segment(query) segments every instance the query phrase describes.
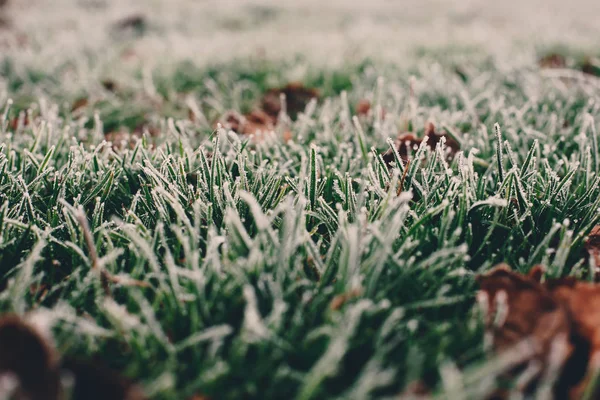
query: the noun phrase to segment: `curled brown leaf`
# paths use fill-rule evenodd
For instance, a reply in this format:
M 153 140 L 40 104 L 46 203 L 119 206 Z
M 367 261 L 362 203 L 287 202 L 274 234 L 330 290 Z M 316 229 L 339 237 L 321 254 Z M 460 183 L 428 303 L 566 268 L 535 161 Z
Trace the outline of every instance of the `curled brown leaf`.
M 319 94 L 317 90 L 312 88 L 308 88 L 298 82 L 288 83 L 285 87 L 269 89 L 264 95 L 261 102 L 262 109 L 270 116 L 276 120 L 282 109 L 281 95 L 285 95 L 286 112 L 293 120 L 297 118 L 298 113 L 304 111 L 308 103 L 314 98 L 319 99 Z

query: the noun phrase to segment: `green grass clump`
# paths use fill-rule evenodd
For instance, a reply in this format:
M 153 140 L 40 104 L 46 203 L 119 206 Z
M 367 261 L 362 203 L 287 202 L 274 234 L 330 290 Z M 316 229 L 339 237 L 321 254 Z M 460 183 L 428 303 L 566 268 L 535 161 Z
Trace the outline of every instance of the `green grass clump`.
M 212 121 L 226 109 L 250 110 L 267 88 L 285 83 L 287 64 L 244 62 L 202 69 L 186 63 L 169 75 L 156 72 L 154 93 L 149 93 L 135 76 L 114 93 L 91 86 L 83 94 L 98 100 L 76 116 L 68 109 L 80 94 L 54 92 L 29 107 L 30 123 L 10 124 L 25 108 L 17 106 L 40 79 L 8 81 L 15 104 L 5 102 L 0 133 L 0 267 L 2 272 L 0 306 L 5 311 L 35 311 L 51 321 L 59 348 L 65 354 L 94 356 L 142 383 L 153 399 L 182 399 L 197 392 L 218 399 L 249 398 L 376 398 L 393 396 L 414 380 L 421 379 L 441 393 L 477 398 L 495 385 L 489 378 L 500 374 L 508 362 L 494 359 L 484 345 L 480 315 L 474 307 L 474 274 L 503 261 L 524 272 L 537 262 L 547 265 L 550 276 L 576 275 L 586 279 L 591 273 L 582 253 L 585 235 L 598 223 L 600 200 L 597 126 L 599 85 L 590 79 L 546 77 L 534 65 L 506 72 L 489 60 L 462 65 L 459 75 L 454 64 L 437 64 L 428 55 L 408 73 L 396 67 L 367 63 L 337 71 L 307 69 L 303 82 L 320 90 L 325 96 L 289 126 L 294 140 L 284 143 L 280 130 L 259 144 L 221 129 L 213 130 Z M 408 166 L 388 167 L 379 156 L 403 127 L 412 126 L 420 136 L 427 120 L 451 133 L 463 150 L 449 163 L 442 143 L 433 151 L 421 145 Z M 103 141 L 106 131 L 130 130 L 149 120 L 161 131 L 122 148 Z M 364 97 L 386 111 L 353 120 L 354 105 Z M 114 277 L 106 294 L 98 271 L 105 271 Z M 200 118 L 186 119 L 191 103 Z

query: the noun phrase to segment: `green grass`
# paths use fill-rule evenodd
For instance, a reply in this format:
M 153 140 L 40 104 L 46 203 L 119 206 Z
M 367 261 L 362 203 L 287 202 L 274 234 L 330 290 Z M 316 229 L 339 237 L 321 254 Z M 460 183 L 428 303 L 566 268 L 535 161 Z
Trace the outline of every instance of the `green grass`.
M 251 398 L 382 398 L 394 396 L 410 382 L 421 378 L 442 397 L 480 398 L 512 360 L 494 358 L 484 345 L 482 324 L 474 302 L 474 275 L 503 260 L 523 272 L 538 262 L 547 265 L 550 276 L 591 276 L 583 251 L 584 236 L 598 223 L 600 202 L 598 141 L 599 87 L 595 78 L 579 76 L 570 81 L 544 76 L 534 64 L 508 71 L 487 57 L 465 57 L 439 63 L 435 55 L 421 54 L 418 62 L 403 68 L 370 62 L 334 70 L 307 68 L 302 81 L 319 89 L 325 98 L 290 126 L 295 140 L 286 144 L 276 136 L 256 145 L 223 130 L 214 131 L 210 122 L 226 109 L 250 110 L 267 88 L 287 82 L 286 70 L 303 60 L 278 63 L 243 61 L 201 69 L 188 62 L 169 74 L 158 70 L 154 76 L 155 93 L 147 93 L 141 72 L 111 93 L 92 83 L 79 93 L 63 93 L 52 82 L 52 75 L 18 71 L 6 60 L 2 71 L 15 104 L 2 106 L 0 137 L 0 226 L 1 310 L 22 313 L 34 310 L 51 322 L 58 347 L 64 354 L 94 357 L 142 383 L 153 399 L 181 399 L 198 392 L 216 399 Z M 448 165 L 442 146 L 433 151 L 421 146 L 405 173 L 404 193 L 397 194 L 402 168 L 388 169 L 379 158 L 402 126 L 412 126 L 420 135 L 428 119 L 453 134 L 463 151 Z M 116 150 L 103 141 L 103 133 L 122 128 L 133 129 L 142 122 L 158 127 L 159 135 L 143 137 L 132 149 Z M 362 97 L 387 110 L 384 121 L 375 115 L 352 122 L 353 107 Z M 13 130 L 8 123 L 29 106 L 35 123 Z M 77 116 L 70 112 L 71 104 L 82 95 L 95 100 Z M 105 294 L 98 268 L 120 278 Z M 205 118 L 186 120 L 190 95 Z M 329 306 L 335 298 L 359 290 L 336 310 Z M 43 87 L 44 100 L 32 95 L 34 87 Z M 128 279 L 147 282 L 147 288 L 130 285 Z M 85 241 L 91 232 L 93 247 Z

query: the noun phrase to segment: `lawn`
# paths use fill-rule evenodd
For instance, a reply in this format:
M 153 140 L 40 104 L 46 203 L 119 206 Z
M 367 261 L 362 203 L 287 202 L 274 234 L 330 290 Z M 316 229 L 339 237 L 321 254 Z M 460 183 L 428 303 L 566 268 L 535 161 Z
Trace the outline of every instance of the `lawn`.
M 115 1 L 41 1 L 31 13 L 9 2 L 0 70 L 0 309 L 21 316 L 49 336 L 61 357 L 91 360 L 135 381 L 151 399 L 348 399 L 393 398 L 418 382 L 439 398 L 485 398 L 515 361 L 498 355 L 486 344 L 484 319 L 476 303 L 476 276 L 503 262 L 524 273 L 543 263 L 548 279 L 568 276 L 595 281 L 594 259 L 586 250 L 586 237 L 600 221 L 600 162 L 597 126 L 600 122 L 600 51 L 588 47 L 589 33 L 580 25 L 558 42 L 553 31 L 545 42 L 522 43 L 545 23 L 520 26 L 522 17 L 510 19 L 503 28 L 490 24 L 488 36 L 476 36 L 480 21 L 492 21 L 497 12 L 457 10 L 448 24 L 471 18 L 447 37 L 427 38 L 426 31 L 444 11 L 396 10 L 390 15 L 364 4 L 333 2 L 303 40 L 295 16 L 317 4 L 234 6 L 178 1 L 170 8 L 157 1 L 164 13 L 135 13 Z M 491 49 L 479 43 L 504 30 L 510 33 Z M 257 109 L 267 109 L 266 94 L 277 109 L 256 123 Z M 214 13 L 194 21 L 181 17 L 188 10 Z M 399 34 L 397 53 L 385 39 Z M 547 20 L 568 25 L 564 16 L 552 14 Z M 288 23 L 290 28 L 278 40 L 276 31 Z M 293 84 L 282 99 L 277 89 Z M 298 96 L 299 87 L 312 89 L 307 96 Z M 321 32 L 324 43 L 312 53 Z M 561 54 L 553 65 L 546 55 Z M 371 12 L 374 20 L 356 19 Z

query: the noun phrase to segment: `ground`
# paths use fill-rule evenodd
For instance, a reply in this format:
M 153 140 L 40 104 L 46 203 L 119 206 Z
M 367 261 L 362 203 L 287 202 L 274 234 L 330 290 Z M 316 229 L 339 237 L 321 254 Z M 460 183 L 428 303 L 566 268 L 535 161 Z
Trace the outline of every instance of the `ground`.
M 594 259 L 585 250 L 586 237 L 600 218 L 600 163 L 597 128 L 600 118 L 600 65 L 597 61 L 600 7 L 596 1 L 506 1 L 493 5 L 486 1 L 254 1 L 209 1 L 9 0 L 2 10 L 0 77 L 0 308 L 23 316 L 49 335 L 60 354 L 96 360 L 139 383 L 151 399 L 181 399 L 204 396 L 213 399 L 256 398 L 393 398 L 417 381 L 441 398 L 481 398 L 492 391 L 510 361 L 495 358 L 484 340 L 484 324 L 475 302 L 476 276 L 503 261 L 522 273 L 542 263 L 549 277 L 573 276 L 583 280 L 594 280 Z M 249 135 L 222 117 L 231 111 L 248 115 L 260 107 L 265 92 L 295 82 L 317 91 L 317 99 L 272 116 L 270 133 Z M 561 54 L 556 64 L 541 62 L 548 54 Z

